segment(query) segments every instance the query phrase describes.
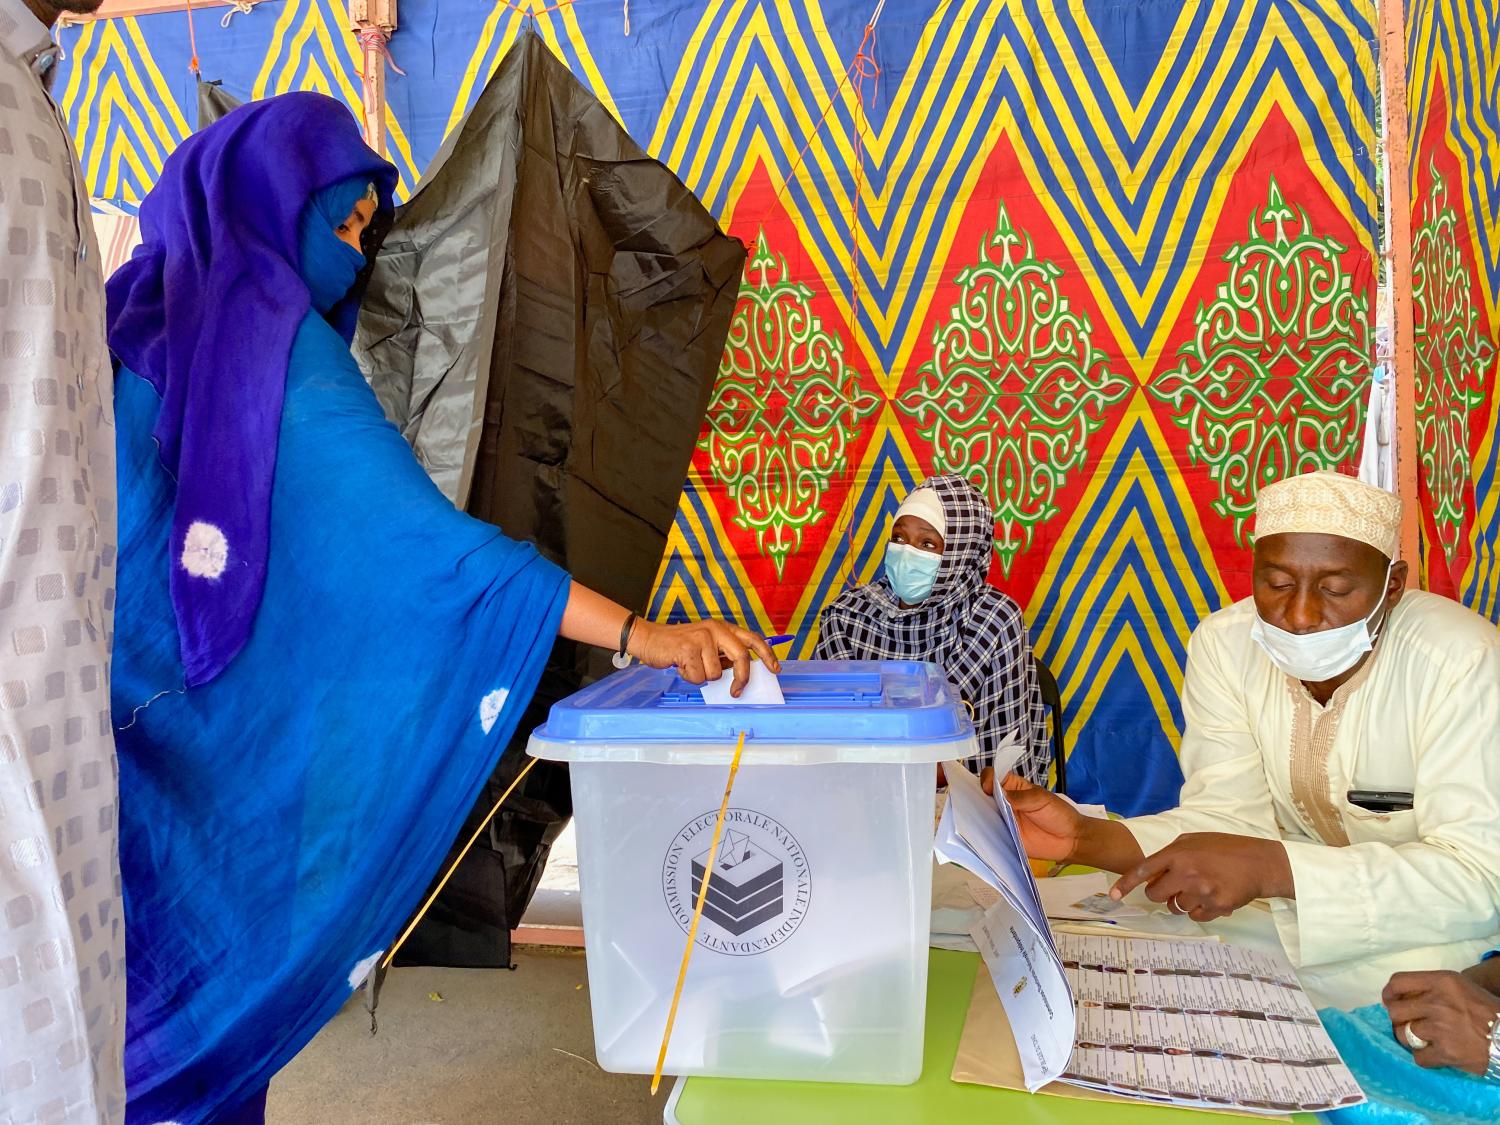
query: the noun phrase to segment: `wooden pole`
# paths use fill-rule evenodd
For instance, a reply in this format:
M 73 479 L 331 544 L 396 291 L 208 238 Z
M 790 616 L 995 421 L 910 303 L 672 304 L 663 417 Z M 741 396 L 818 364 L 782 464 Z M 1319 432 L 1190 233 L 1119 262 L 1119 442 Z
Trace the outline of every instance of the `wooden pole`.
M 383 158 L 386 154 L 385 131 L 385 92 L 387 44 L 397 25 L 397 0 L 349 0 L 350 28 L 362 48 L 363 108 L 364 135 L 367 144 Z
M 1406 510 L 1400 552 L 1409 565 L 1408 584 L 1426 585 L 1425 567 L 1421 564 L 1421 514 L 1418 501 L 1418 474 L 1419 456 L 1416 417 L 1414 315 L 1412 296 L 1412 199 L 1409 160 L 1409 129 L 1405 14 L 1403 0 L 1381 0 L 1381 56 L 1385 108 L 1386 204 L 1390 241 L 1386 249 L 1394 311 L 1392 357 L 1396 415 L 1395 458 L 1397 489 Z
M 103 0 L 99 8 L 90 15 L 68 13 L 68 18 L 74 22 L 141 16 L 184 11 L 188 6 L 185 0 Z M 230 6 L 233 0 L 193 0 L 194 7 L 209 7 Z

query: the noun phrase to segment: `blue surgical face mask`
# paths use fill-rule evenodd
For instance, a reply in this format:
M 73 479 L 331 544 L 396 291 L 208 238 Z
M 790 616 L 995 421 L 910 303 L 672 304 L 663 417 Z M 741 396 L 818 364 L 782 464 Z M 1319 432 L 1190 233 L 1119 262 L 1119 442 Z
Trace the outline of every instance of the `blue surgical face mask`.
M 897 597 L 906 604 L 913 605 L 925 600 L 932 593 L 943 556 L 905 544 L 893 542 L 888 545 L 885 558 L 885 573 Z

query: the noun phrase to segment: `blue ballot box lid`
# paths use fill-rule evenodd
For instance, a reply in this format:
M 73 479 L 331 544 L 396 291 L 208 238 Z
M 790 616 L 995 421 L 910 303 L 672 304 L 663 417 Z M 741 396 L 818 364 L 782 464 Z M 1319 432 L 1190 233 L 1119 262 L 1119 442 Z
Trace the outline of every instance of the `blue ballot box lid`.
M 699 690 L 674 672 L 635 667 L 613 674 L 553 706 L 546 724 L 533 735 L 529 749 L 533 756 L 560 761 L 727 762 L 742 730 L 755 757 L 764 763 L 813 764 L 828 762 L 939 762 L 977 753 L 973 726 L 938 665 L 904 661 L 870 662 L 786 661 L 779 678 L 784 705 L 708 705 Z

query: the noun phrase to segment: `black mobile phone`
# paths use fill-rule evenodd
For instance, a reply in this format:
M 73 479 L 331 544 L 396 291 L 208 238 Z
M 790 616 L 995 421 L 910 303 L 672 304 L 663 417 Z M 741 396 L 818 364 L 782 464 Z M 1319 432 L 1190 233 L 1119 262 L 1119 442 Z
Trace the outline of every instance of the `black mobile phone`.
M 1350 790 L 1346 796 L 1347 801 L 1351 804 L 1369 811 L 1383 813 L 1399 811 L 1410 811 L 1413 807 L 1413 794 L 1409 792 Z

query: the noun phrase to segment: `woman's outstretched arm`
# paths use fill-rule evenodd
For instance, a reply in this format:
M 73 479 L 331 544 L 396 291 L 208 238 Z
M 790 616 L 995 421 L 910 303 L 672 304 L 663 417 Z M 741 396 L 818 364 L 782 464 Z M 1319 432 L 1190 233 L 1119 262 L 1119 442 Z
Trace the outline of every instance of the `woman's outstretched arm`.
M 779 671 L 779 661 L 765 640 L 753 632 L 714 619 L 678 625 L 662 625 L 637 618 L 626 641 L 626 651 L 641 662 L 655 668 L 675 667 L 687 681 L 698 685 L 710 679 L 717 680 L 726 666 L 733 669 L 732 695 L 738 696 L 748 681 L 752 651 L 773 672 Z M 560 629 L 561 637 L 617 652 L 630 611 L 575 581 L 571 586 Z

